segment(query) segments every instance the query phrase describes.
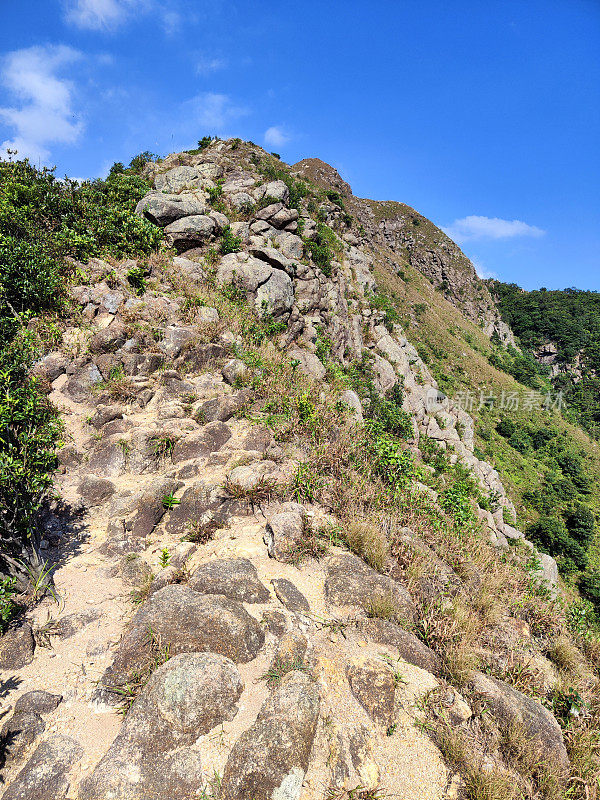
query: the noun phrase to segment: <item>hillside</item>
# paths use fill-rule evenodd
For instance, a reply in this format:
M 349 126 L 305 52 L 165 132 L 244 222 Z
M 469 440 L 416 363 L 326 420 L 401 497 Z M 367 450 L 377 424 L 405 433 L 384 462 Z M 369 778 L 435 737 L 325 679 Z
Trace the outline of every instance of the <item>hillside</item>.
M 439 800 L 598 799 L 600 769 L 598 587 L 598 452 L 590 437 L 537 397 L 508 409 L 498 398 L 532 392 L 504 370 L 523 359 L 489 292 L 459 249 L 439 229 L 404 205 L 358 199 L 333 168 L 313 158 L 289 167 L 248 141 L 203 139 L 197 149 L 159 159 L 143 153 L 128 168 L 116 163 L 106 181 L 66 185 L 22 162 L 1 162 L 0 204 L 2 433 L 0 583 L 3 800 L 191 800 Z

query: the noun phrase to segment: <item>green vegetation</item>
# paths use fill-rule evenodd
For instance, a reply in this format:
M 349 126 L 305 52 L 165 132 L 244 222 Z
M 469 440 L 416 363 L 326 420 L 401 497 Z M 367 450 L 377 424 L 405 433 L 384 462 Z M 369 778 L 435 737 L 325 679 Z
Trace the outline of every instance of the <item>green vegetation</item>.
M 57 413 L 48 402 L 41 384 L 27 373 L 43 346 L 52 325 L 33 324 L 33 319 L 44 313 L 60 314 L 66 303 L 66 288 L 74 268 L 65 257 L 86 260 L 93 256 L 121 257 L 148 254 L 157 248 L 162 236 L 161 230 L 134 214 L 135 205 L 147 191 L 149 185 L 138 174 L 152 154 L 142 154 L 132 160 L 130 168 L 115 164 L 107 179 L 82 183 L 56 180 L 52 170 L 35 168 L 27 161 L 0 161 L 0 369 L 0 578 L 14 576 L 22 589 L 43 571 L 40 550 L 39 509 L 51 485 L 51 476 L 56 464 L 55 451 L 61 437 L 61 426 Z
M 290 208 L 294 208 L 300 210 L 301 201 L 309 194 L 309 188 L 307 184 L 301 180 L 297 180 L 290 175 L 288 170 L 272 158 L 263 158 L 257 165 L 260 172 L 270 181 L 280 180 L 284 182 L 288 188 L 290 195 L 288 204 Z
M 515 284 L 505 284 L 498 281 L 491 281 L 490 288 L 497 298 L 499 307 L 503 317 L 518 337 L 527 357 L 532 359 L 531 352 L 550 342 L 555 343 L 557 352 L 555 362 L 559 367 L 560 373 L 551 381 L 555 388 L 564 392 L 566 403 L 574 419 L 596 438 L 600 438 L 600 293 L 575 289 L 523 291 Z

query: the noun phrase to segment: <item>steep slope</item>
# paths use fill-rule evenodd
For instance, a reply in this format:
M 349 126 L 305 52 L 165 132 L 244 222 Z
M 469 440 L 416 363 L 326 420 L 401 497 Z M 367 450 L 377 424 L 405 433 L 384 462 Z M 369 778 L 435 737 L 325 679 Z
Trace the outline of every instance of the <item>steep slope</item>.
M 473 416 L 442 392 L 431 370 L 446 360 L 424 332 L 448 337 L 447 370 L 477 357 L 475 373 L 463 367 L 465 387 L 480 368 L 479 380 L 505 377 L 484 360 L 490 340 L 420 274 L 351 217 L 352 198 L 337 177 L 323 192 L 298 164 L 291 171 L 252 144 L 233 139 L 147 165 L 153 185 L 136 210 L 162 230 L 167 248 L 144 258 L 73 263 L 69 312 L 34 325 L 47 351 L 33 368 L 61 412 L 66 430 L 55 486 L 58 498 L 46 508 L 43 549 L 57 563 L 53 578 L 62 605 L 46 597 L 0 639 L 0 659 L 11 713 L 4 724 L 5 800 L 51 797 L 87 800 L 187 800 L 191 797 L 248 800 L 519 798 L 594 797 L 598 778 L 598 639 L 562 598 L 555 560 L 539 552 L 515 526 L 516 509 L 498 474 L 477 446 Z M 472 335 L 481 353 L 451 331 L 451 324 Z M 126 713 L 120 726 L 114 712 L 120 704 Z

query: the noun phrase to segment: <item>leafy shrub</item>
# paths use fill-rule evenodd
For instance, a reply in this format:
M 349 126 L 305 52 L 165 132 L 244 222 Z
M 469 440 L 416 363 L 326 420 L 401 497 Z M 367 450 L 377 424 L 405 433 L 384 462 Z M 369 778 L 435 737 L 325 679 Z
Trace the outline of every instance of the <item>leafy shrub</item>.
M 595 569 L 584 573 L 580 576 L 579 585 L 580 593 L 595 606 L 597 612 L 600 612 L 600 570 Z
M 260 161 L 258 165 L 259 169 L 263 175 L 271 181 L 280 180 L 284 182 L 288 188 L 290 194 L 289 201 L 289 207 L 300 210 L 301 201 L 310 193 L 307 184 L 302 181 L 294 179 L 285 168 L 278 164 L 271 158 Z
M 315 264 L 320 268 L 327 277 L 331 276 L 332 266 L 332 261 L 335 257 L 336 251 L 340 246 L 336 236 L 327 225 L 318 222 L 316 235 L 314 240 L 304 240 L 306 250 Z
M 234 235 L 229 225 L 223 229 L 219 249 L 222 255 L 238 252 L 241 248 L 242 244 L 242 239 Z
M 17 592 L 17 583 L 15 578 L 4 577 L 0 579 L 0 634 L 4 632 L 8 624 L 15 615 L 16 609 L 14 599 Z
M 377 474 L 398 493 L 405 489 L 415 475 L 413 458 L 412 453 L 393 437 L 380 431 L 377 427 L 368 423 L 365 427 L 368 435 L 366 446 L 372 457 L 373 470 Z
M 588 555 L 584 548 L 570 536 L 562 518 L 544 515 L 528 527 L 528 534 L 529 538 L 547 552 L 556 557 L 564 572 L 570 572 L 580 569 L 585 569 L 588 562 Z

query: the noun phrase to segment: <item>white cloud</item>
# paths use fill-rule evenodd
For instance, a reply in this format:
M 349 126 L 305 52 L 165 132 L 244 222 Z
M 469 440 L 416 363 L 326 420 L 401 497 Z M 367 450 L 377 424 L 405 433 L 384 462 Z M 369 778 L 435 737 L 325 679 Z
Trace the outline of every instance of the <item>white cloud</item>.
M 180 30 L 182 23 L 181 15 L 176 11 L 164 11 L 162 15 L 162 22 L 165 33 L 169 36 L 176 34 Z
M 200 75 L 207 75 L 216 71 L 223 69 L 227 66 L 227 60 L 220 58 L 212 58 L 204 56 L 200 56 L 196 63 L 196 72 Z
M 265 145 L 276 147 L 280 147 L 286 144 L 291 138 L 282 126 L 272 126 L 265 131 L 264 138 Z
M 193 121 L 209 131 L 199 131 L 199 135 L 205 132 L 209 134 L 216 130 L 221 130 L 232 121 L 248 113 L 248 109 L 240 106 L 236 106 L 229 96 L 222 94 L 208 92 L 197 95 L 184 104 L 184 111 L 193 115 Z
M 473 240 L 490 239 L 494 240 L 526 236 L 539 238 L 545 234 L 544 230 L 519 220 L 507 220 L 499 218 L 491 218 L 484 216 L 471 215 L 464 218 L 455 220 L 451 225 L 443 229 L 446 234 L 455 241 L 460 244 L 467 241 Z
M 497 274 L 483 265 L 483 263 L 474 259 L 470 259 L 473 265 L 478 276 L 482 279 L 497 279 Z
M 95 30 L 113 28 L 122 23 L 136 0 L 70 0 L 67 6 L 65 17 L 67 22 L 81 28 Z
M 50 155 L 46 145 L 53 143 L 72 144 L 77 140 L 83 129 L 83 124 L 72 110 L 72 99 L 73 87 L 71 82 L 56 75 L 62 68 L 72 64 L 81 58 L 81 54 L 73 48 L 62 46 L 33 47 L 14 51 L 3 58 L 0 80 L 6 88 L 19 102 L 19 107 L 0 107 L 0 120 L 6 125 L 15 129 L 14 137 L 0 144 L 0 151 L 17 149 L 20 157 L 44 160 Z

